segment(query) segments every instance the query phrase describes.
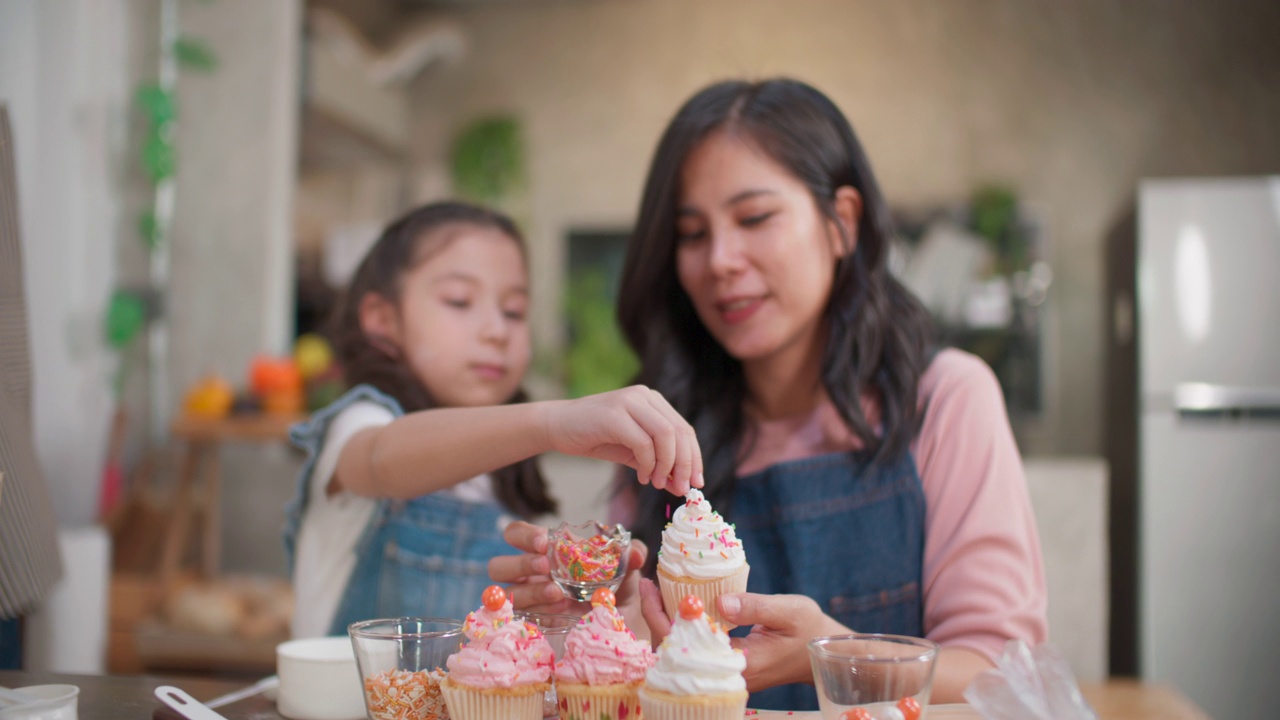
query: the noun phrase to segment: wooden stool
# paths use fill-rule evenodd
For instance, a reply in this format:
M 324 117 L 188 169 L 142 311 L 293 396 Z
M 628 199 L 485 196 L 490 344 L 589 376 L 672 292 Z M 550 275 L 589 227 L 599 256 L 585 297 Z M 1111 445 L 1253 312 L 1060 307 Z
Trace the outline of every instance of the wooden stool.
M 202 537 L 196 542 L 201 560 L 196 571 L 206 579 L 219 575 L 221 560 L 220 510 L 220 449 L 223 442 L 271 443 L 287 441 L 290 426 L 305 419 L 305 415 L 280 415 L 264 413 L 251 415 L 234 415 L 216 420 L 185 415 L 179 417 L 170 425 L 173 438 L 187 443 L 170 520 L 164 539 L 159 570 L 160 585 L 167 591 L 173 587 L 181 573 L 191 533 L 192 517 L 198 514 Z

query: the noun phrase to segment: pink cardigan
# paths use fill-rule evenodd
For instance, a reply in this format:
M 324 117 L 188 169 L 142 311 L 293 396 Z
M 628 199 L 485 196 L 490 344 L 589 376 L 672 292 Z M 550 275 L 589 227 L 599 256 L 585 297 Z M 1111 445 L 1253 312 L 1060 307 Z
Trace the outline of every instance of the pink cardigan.
M 925 545 L 923 562 L 924 626 L 926 636 L 940 645 L 970 648 L 995 661 L 1009 639 L 1023 639 L 1033 646 L 1047 639 L 1047 596 L 1039 540 L 1020 459 L 995 375 L 979 358 L 957 350 L 944 350 L 938 354 L 921 378 L 921 405 L 927 409 L 921 431 L 911 448 L 923 486 L 926 503 Z M 802 417 L 759 422 L 756 444 L 738 468 L 742 476 L 780 462 L 861 447 L 828 401 Z M 625 522 L 633 513 L 626 493 L 610 509 Z M 868 418 L 874 426 L 878 409 L 869 402 Z

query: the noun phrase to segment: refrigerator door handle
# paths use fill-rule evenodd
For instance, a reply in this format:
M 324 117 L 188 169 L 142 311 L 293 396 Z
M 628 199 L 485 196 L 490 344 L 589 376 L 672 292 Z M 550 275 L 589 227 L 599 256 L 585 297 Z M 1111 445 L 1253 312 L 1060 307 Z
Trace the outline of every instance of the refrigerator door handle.
M 1204 383 L 1180 383 L 1174 387 L 1174 405 L 1177 412 L 1181 414 L 1270 414 L 1280 414 L 1280 387 L 1247 387 L 1219 385 Z

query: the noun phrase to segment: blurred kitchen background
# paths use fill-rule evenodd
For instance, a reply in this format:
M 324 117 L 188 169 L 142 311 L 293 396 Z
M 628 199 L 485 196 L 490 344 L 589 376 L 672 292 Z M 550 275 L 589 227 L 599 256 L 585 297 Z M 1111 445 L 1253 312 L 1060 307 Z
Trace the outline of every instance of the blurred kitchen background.
M 0 0 L 0 96 L 14 122 L 35 382 L 35 433 L 72 569 L 48 612 L 75 614 L 74 634 L 49 626 L 34 663 L 90 672 L 269 670 L 288 605 L 279 524 L 301 459 L 282 442 L 282 425 L 308 398 L 258 399 L 258 425 L 182 424 L 199 391 L 266 389 L 302 334 L 319 332 L 338 290 L 383 223 L 414 204 L 459 194 L 498 204 L 519 219 L 531 245 L 535 396 L 577 394 L 624 384 L 635 364 L 612 324 L 612 292 L 649 158 L 664 124 L 692 91 L 723 77 L 796 76 L 827 92 L 853 121 L 901 224 L 894 268 L 929 304 L 947 341 L 982 355 L 998 372 L 1026 464 L 1047 557 L 1053 634 L 1084 679 L 1127 673 L 1174 681 L 1210 712 L 1223 706 L 1221 682 L 1189 680 L 1163 657 L 1209 646 L 1203 637 L 1167 646 L 1153 642 L 1188 617 L 1152 605 L 1149 597 L 1206 584 L 1230 596 L 1232 579 L 1189 569 L 1151 575 L 1181 558 L 1150 555 L 1180 534 L 1196 539 L 1195 516 L 1166 535 L 1143 536 L 1139 516 L 1202 504 L 1208 485 L 1243 478 L 1235 507 L 1257 510 L 1257 524 L 1225 525 L 1205 567 L 1235 556 L 1239 577 L 1278 574 L 1280 444 L 1260 440 L 1180 483 L 1144 492 L 1145 381 L 1172 367 L 1182 374 L 1150 392 L 1168 405 L 1178 381 L 1280 387 L 1276 279 L 1248 273 L 1280 271 L 1280 197 L 1267 180 L 1243 181 L 1224 200 L 1216 183 L 1143 184 L 1147 178 L 1266 177 L 1280 172 L 1280 5 L 1266 0 L 1035 3 L 976 0 Z M 1139 301 L 1136 269 L 1148 248 L 1152 273 L 1185 222 L 1204 222 L 1205 241 L 1188 263 L 1238 270 L 1224 281 L 1257 281 L 1259 303 L 1231 309 L 1258 373 L 1218 379 L 1172 357 L 1196 357 L 1222 337 L 1140 348 L 1142 320 L 1176 313 L 1174 295 Z M 568 518 L 602 517 L 607 466 L 553 456 L 544 460 Z M 1280 428 L 1246 400 L 1204 414 L 1263 433 Z M 1280 643 L 1280 621 L 1264 612 L 1223 631 L 1233 644 L 1248 636 Z M 1273 644 L 1260 665 L 1277 670 Z M 324 394 L 320 371 L 306 390 Z M 1257 216 L 1245 231 L 1230 222 Z

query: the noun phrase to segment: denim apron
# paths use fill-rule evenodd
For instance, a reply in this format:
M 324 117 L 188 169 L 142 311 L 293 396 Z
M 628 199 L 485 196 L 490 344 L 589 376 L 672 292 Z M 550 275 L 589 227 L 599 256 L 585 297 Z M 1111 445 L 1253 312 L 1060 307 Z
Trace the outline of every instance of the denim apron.
M 817 601 L 824 612 L 856 632 L 877 632 L 923 637 L 921 586 L 924 536 L 925 501 L 921 482 L 911 453 L 885 465 L 872 465 L 869 453 L 855 451 L 828 454 L 779 463 L 736 480 L 730 514 L 751 566 L 747 591 L 765 594 L 803 594 Z M 793 683 L 752 694 L 749 707 L 782 710 L 818 710 L 814 686 Z M 745 635 L 749 628 L 738 628 L 733 635 Z
M 465 502 L 438 492 L 407 500 L 380 500 L 353 550 L 358 558 L 328 633 L 345 636 L 348 623 L 366 619 L 407 616 L 422 616 L 461 619 L 478 605 L 483 590 L 489 583 L 487 565 L 490 558 L 514 552 L 502 537 L 502 529 L 509 518 L 498 504 Z M 311 475 L 332 419 L 356 401 L 372 401 L 389 409 L 396 418 L 405 414 L 397 401 L 370 386 L 361 384 L 290 430 L 293 443 L 307 451 L 308 458 L 299 476 L 295 496 L 287 507 L 284 540 L 291 575 L 298 532 L 306 506 Z

